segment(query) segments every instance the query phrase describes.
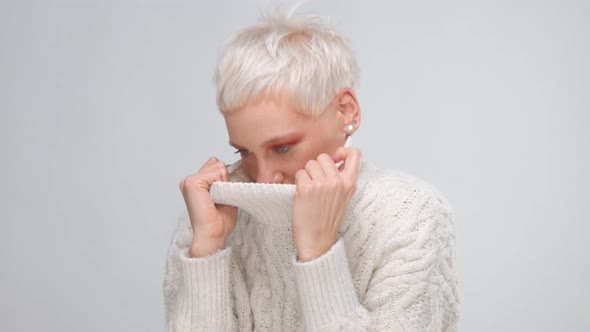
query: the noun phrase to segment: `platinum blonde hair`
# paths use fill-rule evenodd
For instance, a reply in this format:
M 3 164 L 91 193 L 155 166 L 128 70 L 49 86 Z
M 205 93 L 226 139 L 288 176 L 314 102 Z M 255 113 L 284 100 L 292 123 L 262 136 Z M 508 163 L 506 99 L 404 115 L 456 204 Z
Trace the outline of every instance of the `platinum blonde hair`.
M 333 27 L 318 15 L 312 14 L 294 14 L 294 8 L 286 13 L 278 9 L 274 15 L 262 14 L 258 23 L 240 30 L 226 42 L 218 62 L 215 74 L 215 83 L 217 87 L 217 104 L 220 112 L 229 112 L 257 102 L 264 98 L 276 99 L 283 93 L 289 98 L 290 106 L 299 112 L 315 116 L 321 113 L 339 91 L 345 88 L 356 90 L 359 78 L 359 70 L 355 55 L 347 39 L 335 31 Z

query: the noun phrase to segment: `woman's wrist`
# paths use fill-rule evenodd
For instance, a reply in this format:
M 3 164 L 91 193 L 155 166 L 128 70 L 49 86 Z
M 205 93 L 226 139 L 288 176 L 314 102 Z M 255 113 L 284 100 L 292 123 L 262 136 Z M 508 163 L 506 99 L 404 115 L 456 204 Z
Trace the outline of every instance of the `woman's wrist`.
M 337 238 L 331 238 L 325 240 L 320 243 L 316 242 L 314 245 L 302 246 L 297 248 L 297 258 L 299 262 L 306 262 L 311 261 L 322 256 L 329 251 L 332 247 L 337 241 Z
M 225 239 L 197 238 L 195 235 L 189 249 L 189 258 L 200 258 L 212 255 L 216 253 L 217 251 L 225 249 Z

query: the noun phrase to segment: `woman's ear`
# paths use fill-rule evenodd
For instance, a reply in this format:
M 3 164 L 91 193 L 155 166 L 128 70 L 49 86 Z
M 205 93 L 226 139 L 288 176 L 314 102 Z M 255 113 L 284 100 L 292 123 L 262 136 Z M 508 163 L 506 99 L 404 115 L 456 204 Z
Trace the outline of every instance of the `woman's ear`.
M 361 121 L 361 111 L 359 103 L 355 93 L 351 88 L 345 88 L 337 95 L 338 107 L 338 111 L 340 114 L 343 121 L 344 126 L 344 130 L 347 135 L 351 135 L 359 128 Z

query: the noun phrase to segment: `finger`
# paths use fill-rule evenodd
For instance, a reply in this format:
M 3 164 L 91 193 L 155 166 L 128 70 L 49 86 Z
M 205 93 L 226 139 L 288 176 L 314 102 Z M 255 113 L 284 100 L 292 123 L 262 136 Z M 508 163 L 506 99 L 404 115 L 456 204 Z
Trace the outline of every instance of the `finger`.
M 185 184 L 188 183 L 198 186 L 208 191 L 212 183 L 216 181 L 223 181 L 223 173 L 222 169 L 218 168 L 211 168 L 206 170 L 200 171 L 195 175 L 190 176 L 185 180 Z
M 360 167 L 361 154 L 360 150 L 352 148 L 348 148 L 340 147 L 333 156 L 334 162 L 344 161 L 344 164 L 341 173 L 345 174 L 348 178 L 356 179 L 358 175 Z
M 215 164 L 216 163 L 220 161 L 216 158 L 217 157 L 212 156 L 202 165 L 201 169 L 203 169 L 210 166 Z
M 339 173 L 338 168 L 331 157 L 324 153 L 319 155 L 317 160 L 321 167 L 324 173 L 327 177 L 335 177 L 339 176 Z
M 354 179 L 355 183 L 358 176 L 360 170 L 361 158 L 361 152 L 356 149 L 352 149 L 349 154 L 345 160 L 343 172 L 348 175 L 350 179 Z
M 297 171 L 295 175 L 295 182 L 298 192 L 301 188 L 305 188 L 307 185 L 311 184 L 312 181 L 307 171 L 302 169 L 302 170 Z
M 221 180 L 227 182 L 229 182 L 229 172 L 226 166 L 224 165 L 218 169 L 221 174 Z
M 207 185 L 207 189 L 210 189 L 209 188 L 213 182 L 222 180 L 221 171 L 218 169 L 213 169 L 206 172 L 201 173 L 199 176 L 200 180 L 206 184 Z
M 189 177 L 183 177 L 180 182 L 179 185 L 179 189 L 182 191 L 185 185 L 186 181 L 186 179 Z
M 202 174 L 211 174 L 211 175 L 214 179 L 214 181 L 229 181 L 229 173 L 225 164 L 224 163 L 219 161 L 202 172 Z
M 213 167 L 220 162 L 216 157 L 210 157 L 193 175 L 211 168 L 212 167 Z
M 312 180 L 315 179 L 320 179 L 325 177 L 325 175 L 318 161 L 314 160 L 309 160 L 311 161 L 308 161 L 305 167 L 305 171 L 308 173 Z
M 221 161 L 217 160 L 217 158 L 214 159 L 217 161 L 213 161 L 212 157 L 197 171 L 194 175 L 216 169 L 219 169 L 223 167 L 227 167 L 224 165 L 226 164 Z
M 341 147 L 336 150 L 336 151 L 332 156 L 333 161 L 336 163 L 340 162 L 345 160 L 349 153 L 349 150 L 353 149 L 351 148 Z

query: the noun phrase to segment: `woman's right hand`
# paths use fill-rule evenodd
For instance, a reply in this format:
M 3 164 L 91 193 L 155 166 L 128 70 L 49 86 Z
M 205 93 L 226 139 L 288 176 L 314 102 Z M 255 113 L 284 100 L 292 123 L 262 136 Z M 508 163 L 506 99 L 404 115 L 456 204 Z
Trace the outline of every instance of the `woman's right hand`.
M 236 226 L 237 218 L 237 208 L 232 206 L 222 205 L 215 204 L 211 199 L 209 191 L 211 184 L 215 181 L 229 181 L 229 174 L 226 165 L 215 157 L 211 157 L 196 173 L 182 179 L 179 186 L 187 208 L 193 231 L 193 238 L 189 252 L 189 257 L 203 257 L 213 254 L 220 249 L 224 249 L 226 239 Z

